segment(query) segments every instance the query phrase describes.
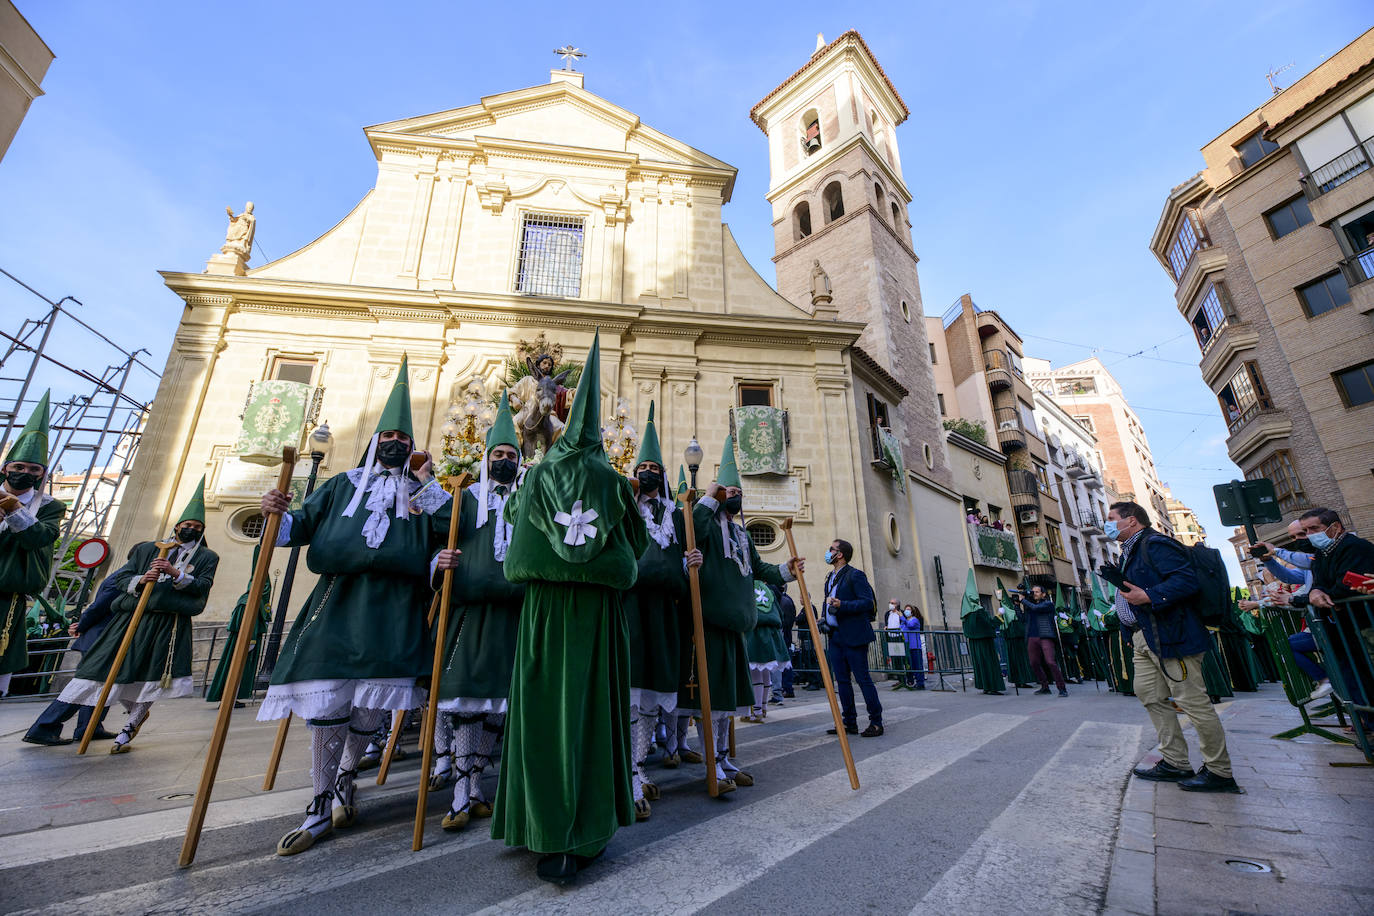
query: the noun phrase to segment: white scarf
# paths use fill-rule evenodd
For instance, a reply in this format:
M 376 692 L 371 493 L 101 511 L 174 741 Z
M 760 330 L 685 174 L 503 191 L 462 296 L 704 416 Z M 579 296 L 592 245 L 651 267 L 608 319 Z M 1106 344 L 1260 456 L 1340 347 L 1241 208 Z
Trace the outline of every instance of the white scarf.
M 512 527 L 504 517 L 504 507 L 523 476 L 523 467 L 505 495 L 496 492 L 495 487 L 500 484 L 492 484 L 490 489 L 486 489 L 485 470 L 484 466 L 483 481 L 469 485 L 468 490 L 478 502 L 479 513 L 475 528 L 481 529 L 492 515 L 495 521 L 493 541 L 493 558 L 500 563 L 504 561 L 513 531 Z
M 368 547 L 375 550 L 382 543 L 391 524 L 391 515 L 388 510 L 393 510 L 395 517 L 403 521 L 409 521 L 409 487 L 404 484 L 404 464 L 394 469 L 385 469 L 375 462 L 379 436 L 375 433 L 370 442 L 364 465 L 347 473 L 356 490 L 341 516 L 351 518 L 362 501 L 364 493 L 368 493 L 366 507 L 371 513 L 362 530 Z
M 728 514 L 721 508 L 719 516 L 719 521 L 723 538 L 723 551 L 725 558 L 735 563 L 743 576 L 752 577 L 752 567 L 748 545 L 748 534 L 742 527 L 731 522 Z
M 648 535 L 660 548 L 666 549 L 675 539 L 675 531 L 673 507 L 671 502 L 664 497 L 660 495 L 651 497 L 641 495 L 637 499 L 637 506 L 639 513 L 645 524 Z M 653 518 L 652 505 L 656 501 L 661 503 L 664 509 L 662 520 L 656 523 Z

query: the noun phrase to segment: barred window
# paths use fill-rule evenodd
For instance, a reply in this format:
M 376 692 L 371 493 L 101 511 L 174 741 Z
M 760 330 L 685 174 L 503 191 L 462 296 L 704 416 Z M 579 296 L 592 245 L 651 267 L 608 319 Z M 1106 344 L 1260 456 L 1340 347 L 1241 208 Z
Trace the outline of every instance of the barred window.
M 247 516 L 239 521 L 239 532 L 246 538 L 254 540 L 260 539 L 265 529 L 265 517 L 259 513 L 255 513 Z
M 1309 504 L 1293 463 L 1291 453 L 1287 450 L 1281 448 L 1262 461 L 1256 469 L 1247 474 L 1248 480 L 1266 477 L 1273 482 L 1277 499 L 1283 512 L 1291 512 L 1308 507 Z
M 579 296 L 583 254 L 584 222 L 580 217 L 545 214 L 526 214 L 523 219 L 516 286 L 516 292 L 538 296 L 574 298 Z
M 750 522 L 745 528 L 757 548 L 766 548 L 775 543 L 778 537 L 776 528 L 768 522 L 757 520 Z

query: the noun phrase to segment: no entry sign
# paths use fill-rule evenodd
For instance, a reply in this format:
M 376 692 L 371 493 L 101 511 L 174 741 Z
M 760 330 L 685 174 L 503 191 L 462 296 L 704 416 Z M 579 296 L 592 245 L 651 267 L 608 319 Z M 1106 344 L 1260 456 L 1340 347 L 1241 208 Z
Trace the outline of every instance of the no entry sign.
M 77 565 L 85 569 L 95 568 L 104 562 L 109 553 L 109 544 L 104 540 L 97 537 L 88 539 L 77 545 L 74 555 L 74 560 Z

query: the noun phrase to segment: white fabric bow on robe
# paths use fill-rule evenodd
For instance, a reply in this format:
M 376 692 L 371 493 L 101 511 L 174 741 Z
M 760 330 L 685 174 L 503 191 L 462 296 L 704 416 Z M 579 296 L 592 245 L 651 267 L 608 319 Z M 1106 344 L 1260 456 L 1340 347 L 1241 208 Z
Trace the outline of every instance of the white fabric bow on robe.
M 554 521 L 559 524 L 567 526 L 568 530 L 564 538 L 564 543 L 573 546 L 579 546 L 585 543 L 588 537 L 595 539 L 598 529 L 590 523 L 598 518 L 598 513 L 593 509 L 584 510 L 580 499 L 573 504 L 571 513 L 557 512 L 554 516 Z

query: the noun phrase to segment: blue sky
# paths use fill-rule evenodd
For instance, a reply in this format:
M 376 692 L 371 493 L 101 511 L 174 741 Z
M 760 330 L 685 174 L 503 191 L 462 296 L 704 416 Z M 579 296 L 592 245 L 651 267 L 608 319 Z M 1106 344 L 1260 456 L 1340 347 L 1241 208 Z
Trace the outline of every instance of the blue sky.
M 0 169 L 0 265 L 53 298 L 71 294 L 85 304 L 80 314 L 127 348 L 147 347 L 161 367 L 182 309 L 155 271 L 199 271 L 224 238 L 224 205 L 255 200 L 260 248 L 275 259 L 314 239 L 348 212 L 374 182 L 375 166 L 362 126 L 470 104 L 482 96 L 544 82 L 557 60 L 549 51 L 569 41 L 585 49 L 586 88 L 639 114 L 645 122 L 736 166 L 741 172 L 725 217 L 756 269 L 773 280 L 765 139 L 747 118 L 750 107 L 808 58 L 819 30 L 831 39 L 849 27 L 859 29 L 906 101 L 912 117 L 898 129 L 926 313 L 939 314 L 963 292 L 1002 314 L 1025 339 L 1028 353 L 1062 365 L 1098 353 L 1123 384 L 1146 427 L 1161 476 L 1199 515 L 1229 559 L 1209 487 L 1232 476 L 1220 412 L 1197 370 L 1198 351 L 1148 243 L 1168 190 L 1203 167 L 1199 147 L 1266 99 L 1266 70 L 1293 63 L 1278 81 L 1286 86 L 1370 26 L 1369 5 L 1355 0 L 1296 2 L 873 4 L 680 4 L 665 16 L 640 4 L 280 3 L 108 3 L 20 0 L 16 4 L 58 56 Z M 71 324 L 54 335 L 62 357 L 98 371 L 116 356 Z M 42 304 L 0 276 L 0 329 L 10 333 Z M 59 398 L 78 390 L 61 375 L 44 375 Z M 137 374 L 141 396 L 152 395 L 153 378 Z

